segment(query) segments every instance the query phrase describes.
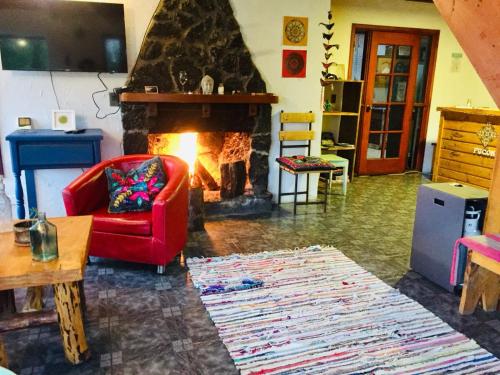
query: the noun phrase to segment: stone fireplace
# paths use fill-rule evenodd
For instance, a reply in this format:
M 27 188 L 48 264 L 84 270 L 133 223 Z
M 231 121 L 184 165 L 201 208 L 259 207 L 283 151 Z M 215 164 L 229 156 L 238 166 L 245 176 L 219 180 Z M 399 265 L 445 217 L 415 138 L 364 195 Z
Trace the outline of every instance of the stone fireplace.
M 251 152 L 250 134 L 245 132 L 228 132 L 219 131 L 215 132 L 204 132 L 198 133 L 194 132 L 178 133 L 149 133 L 148 138 L 148 153 L 177 155 L 187 162 L 190 168 L 192 186 L 203 187 L 206 202 L 218 201 L 222 198 L 233 198 L 244 193 L 252 188 L 248 176 L 250 161 L 249 156 Z
M 268 159 L 271 140 L 271 103 L 276 102 L 276 97 L 266 93 L 266 86 L 248 51 L 228 0 L 162 0 L 158 5 L 144 40 L 137 60 L 127 83 L 126 92 L 121 95 L 122 117 L 124 131 L 123 142 L 125 154 L 140 153 L 162 153 L 179 155 L 191 163 L 192 182 L 203 188 L 206 205 L 205 210 L 209 213 L 229 215 L 269 212 L 271 208 L 271 195 L 267 190 L 269 166 Z M 198 92 L 203 75 L 210 75 L 214 80 L 214 88 L 223 83 L 226 95 L 202 95 Z M 183 91 L 178 79 L 180 70 L 187 72 L 188 80 Z M 144 94 L 144 86 L 157 86 L 160 94 Z

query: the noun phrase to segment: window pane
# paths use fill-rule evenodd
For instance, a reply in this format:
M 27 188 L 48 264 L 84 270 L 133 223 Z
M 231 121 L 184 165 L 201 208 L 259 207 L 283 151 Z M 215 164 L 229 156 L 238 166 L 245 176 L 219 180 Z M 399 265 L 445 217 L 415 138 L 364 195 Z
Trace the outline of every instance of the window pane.
M 410 62 L 411 56 L 411 46 L 397 46 L 397 51 L 394 72 L 397 73 L 408 73 L 409 71 Z
M 383 133 L 377 133 L 373 134 L 373 133 L 369 135 L 369 141 L 367 151 L 367 156 L 366 154 L 367 159 L 378 159 L 382 158 L 382 153 L 383 139 L 385 134 Z
M 392 57 L 393 46 L 391 45 L 387 45 L 381 44 L 377 46 L 377 56 Z
M 411 126 L 410 131 L 410 135 L 408 151 L 407 168 L 410 169 L 416 169 L 416 154 L 418 147 L 419 140 L 418 138 L 423 119 L 423 114 L 424 108 L 420 107 L 414 107 L 412 115 L 412 119 L 410 125 Z
M 395 76 L 393 81 L 392 94 L 392 102 L 405 102 L 406 98 L 407 80 L 409 79 L 405 76 Z
M 392 66 L 392 57 L 393 45 L 378 45 L 377 50 L 377 64 L 376 73 L 385 74 L 390 74 Z
M 352 75 L 354 80 L 361 80 L 363 76 L 363 59 L 364 55 L 365 37 L 365 33 L 364 32 L 360 33 L 355 33 L 355 44 L 353 56 Z
M 379 131 L 384 130 L 385 120 L 385 114 L 387 110 L 387 107 L 382 105 L 383 106 L 373 106 L 372 109 L 372 116 L 370 122 L 370 130 L 373 131 Z
M 389 83 L 390 81 L 389 76 L 376 76 L 375 79 L 374 87 L 373 102 L 386 103 L 388 100 L 389 87 Z
M 425 100 L 425 91 L 428 72 L 429 58 L 430 56 L 431 38 L 430 36 L 422 36 L 420 40 L 419 58 L 418 60 L 417 73 L 415 95 L 415 103 L 423 103 Z
M 406 106 L 404 105 L 394 105 L 390 107 L 389 117 L 388 130 L 402 130 L 403 125 L 403 121 L 404 111 Z
M 388 158 L 395 158 L 399 157 L 399 150 L 401 137 L 401 133 L 388 133 L 387 136 L 387 141 L 385 153 L 385 157 Z

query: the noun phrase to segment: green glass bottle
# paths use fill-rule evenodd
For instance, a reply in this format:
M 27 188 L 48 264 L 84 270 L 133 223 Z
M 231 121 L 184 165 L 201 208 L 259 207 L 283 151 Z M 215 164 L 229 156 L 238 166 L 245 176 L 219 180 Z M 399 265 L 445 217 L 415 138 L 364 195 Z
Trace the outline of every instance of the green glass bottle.
M 34 225 L 30 229 L 30 237 L 33 260 L 44 262 L 50 261 L 58 257 L 57 232 L 56 226 L 46 220 L 46 216 L 44 212 L 38 212 L 38 218 Z

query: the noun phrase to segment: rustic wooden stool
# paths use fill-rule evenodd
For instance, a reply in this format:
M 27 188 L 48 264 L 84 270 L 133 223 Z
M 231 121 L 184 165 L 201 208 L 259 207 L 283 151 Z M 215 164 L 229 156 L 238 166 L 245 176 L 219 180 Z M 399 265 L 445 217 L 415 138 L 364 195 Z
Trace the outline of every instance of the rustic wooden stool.
M 467 263 L 462 294 L 459 309 L 460 314 L 467 315 L 473 313 L 480 299 L 482 299 L 482 306 L 484 311 L 496 311 L 499 306 L 500 288 L 500 235 L 484 235 L 486 236 L 469 237 L 461 239 L 460 242 L 468 247 Z

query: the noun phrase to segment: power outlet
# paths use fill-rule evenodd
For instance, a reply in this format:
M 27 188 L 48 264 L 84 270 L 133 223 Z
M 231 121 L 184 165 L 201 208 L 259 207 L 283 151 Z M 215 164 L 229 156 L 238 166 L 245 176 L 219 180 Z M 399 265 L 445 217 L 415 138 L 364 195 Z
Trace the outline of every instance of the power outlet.
M 116 107 L 120 105 L 119 96 L 119 94 L 113 91 L 109 93 L 109 105 L 113 107 Z

